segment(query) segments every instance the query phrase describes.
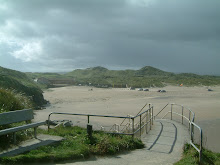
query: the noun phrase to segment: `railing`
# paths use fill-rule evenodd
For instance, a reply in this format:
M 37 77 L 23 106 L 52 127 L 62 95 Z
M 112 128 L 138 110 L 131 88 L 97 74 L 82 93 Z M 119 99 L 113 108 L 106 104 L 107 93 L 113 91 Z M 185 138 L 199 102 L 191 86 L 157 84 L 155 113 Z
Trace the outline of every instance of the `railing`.
M 119 132 L 119 130 L 120 126 L 124 127 L 121 129 L 121 132 L 129 132 L 130 128 L 131 130 L 132 123 L 130 118 L 128 119 L 125 118 L 121 123 L 122 124 L 119 124 L 115 123 L 110 130 L 113 130 L 115 128 L 116 130 L 114 131 Z M 136 115 L 137 116 L 145 109 L 147 105 L 149 105 L 149 109 L 151 108 L 151 104 L 146 103 L 140 110 Z M 141 118 L 142 123 L 143 121 L 143 120 L 148 117 L 149 117 L 149 113 L 147 113 L 144 115 L 145 116 Z M 140 127 L 140 121 L 139 121 L 133 126 L 136 128 Z M 128 114 L 127 116 L 130 117 L 135 117 L 133 116 Z M 150 115 L 152 115 L 153 118 L 153 109 L 152 112 Z M 146 127 L 146 133 L 147 131 L 147 125 Z M 126 123 L 127 119 L 129 121 Z M 152 123 L 153 125 L 153 121 L 152 119 Z M 151 130 L 151 126 L 150 124 L 150 128 Z M 126 124 L 124 124 L 125 122 Z M 118 127 L 118 131 L 117 129 Z
M 153 125 L 153 106 L 149 104 L 149 108 L 141 113 L 135 116 L 114 116 L 102 115 L 84 114 L 67 113 L 55 112 L 51 112 L 48 116 L 48 131 L 50 128 L 50 119 L 51 115 L 65 115 L 82 116 L 86 116 L 87 118 L 87 124 L 91 123 L 90 122 L 90 118 L 92 117 L 96 117 L 113 118 L 117 118 L 128 119 L 132 122 L 125 125 L 122 125 L 124 129 L 120 130 L 120 125 L 116 124 L 115 124 L 112 126 L 114 131 L 113 132 L 109 132 L 107 133 L 118 134 L 131 135 L 134 137 L 139 131 L 140 133 L 140 137 L 143 132 L 142 131 L 143 128 L 146 127 L 146 134 L 147 132 L 147 128 L 148 124 L 150 124 L 150 128 L 151 130 L 151 125 Z M 138 118 L 138 121 L 135 125 L 135 119 L 137 120 Z M 100 129 L 104 130 L 104 126 Z M 124 130 L 127 129 L 127 131 Z
M 172 121 L 173 119 L 173 114 L 177 115 L 181 117 L 181 123 L 184 124 L 184 118 L 188 123 L 188 124 L 190 135 L 190 143 L 199 153 L 199 160 L 201 163 L 202 157 L 202 130 L 199 126 L 194 123 L 195 117 L 195 113 L 189 108 L 185 107 L 182 105 L 177 104 L 173 103 L 171 104 L 169 103 L 159 111 L 154 117 L 154 119 L 163 111 L 167 108 L 168 105 L 172 105 L 171 106 L 170 112 L 169 110 L 161 119 L 165 118 L 169 113 L 171 114 L 170 117 Z M 200 134 L 200 147 L 198 148 L 194 143 L 194 126 L 199 130 Z M 181 113 L 175 112 L 174 111 L 174 106 L 179 106 L 181 109 Z M 186 110 L 188 111 L 187 116 L 184 115 L 184 111 Z

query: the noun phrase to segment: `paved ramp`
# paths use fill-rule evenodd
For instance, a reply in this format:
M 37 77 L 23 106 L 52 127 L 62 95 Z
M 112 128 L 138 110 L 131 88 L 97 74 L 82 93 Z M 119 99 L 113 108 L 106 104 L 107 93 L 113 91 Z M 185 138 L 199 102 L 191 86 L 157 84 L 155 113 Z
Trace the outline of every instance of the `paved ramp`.
M 189 134 L 187 128 L 181 124 L 170 120 L 155 120 L 152 130 L 147 134 L 142 136 L 142 140 L 146 146 L 144 149 L 140 149 L 129 152 L 123 153 L 116 156 L 102 157 L 94 157 L 88 160 L 73 163 L 69 162 L 64 163 L 66 164 L 83 165 L 83 164 L 94 165 L 114 165 L 118 164 L 123 165 L 133 165 L 135 164 L 140 165 L 170 164 L 174 163 L 181 159 L 182 150 L 184 143 L 189 141 Z
M 24 153 L 25 152 L 38 148 L 38 147 L 48 145 L 59 142 L 63 140 L 63 138 L 59 136 L 54 136 L 39 134 L 36 139 L 34 138 L 28 140 L 23 142 L 17 146 L 15 146 L 7 150 L 0 153 L 0 157 L 11 156 L 12 156 Z
M 177 140 L 177 136 L 178 132 L 176 124 L 172 122 L 168 121 L 159 121 L 155 122 L 156 126 L 155 126 L 156 128 L 150 132 L 148 136 L 143 139 L 144 140 L 146 145 L 150 147 L 147 147 L 147 150 L 151 151 L 164 153 L 168 154 L 172 153 L 173 150 Z
M 151 131 L 146 134 L 142 135 L 142 140 L 146 147 L 145 148 L 119 154 L 115 156 L 101 157 L 93 157 L 87 160 L 77 161 L 76 162 L 70 161 L 56 164 L 75 165 L 82 165 L 86 164 L 91 165 L 118 165 L 116 164 L 125 165 L 133 165 L 135 164 L 140 165 L 144 165 L 149 164 L 147 165 L 163 164 L 161 165 L 167 164 L 171 165 L 181 159 L 183 144 L 189 141 L 189 137 L 188 128 L 187 128 L 181 124 L 174 121 L 168 120 L 155 120 Z M 47 141 L 47 138 L 44 140 L 35 139 L 41 143 Z M 26 144 L 26 149 L 32 145 Z M 14 155 L 15 151 L 11 151 L 10 154 Z M 18 150 L 21 150 L 21 145 L 19 148 Z M 58 138 L 57 140 L 63 140 Z

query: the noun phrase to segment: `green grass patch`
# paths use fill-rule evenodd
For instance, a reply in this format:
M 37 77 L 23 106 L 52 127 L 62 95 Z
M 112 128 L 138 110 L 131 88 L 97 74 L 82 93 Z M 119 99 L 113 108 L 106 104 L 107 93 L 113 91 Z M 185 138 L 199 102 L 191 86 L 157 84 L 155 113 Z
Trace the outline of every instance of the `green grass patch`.
M 199 157 L 199 153 L 189 144 L 185 144 L 184 149 L 183 156 L 181 160 L 174 164 L 177 165 L 186 165 L 184 164 L 191 165 L 195 165 L 199 164 Z M 200 164 L 205 165 L 220 165 L 220 153 L 216 153 L 211 151 L 204 148 L 203 149 L 202 158 L 202 162 Z
M 44 162 L 56 162 L 66 160 L 75 160 L 84 158 L 88 158 L 91 155 L 110 155 L 118 153 L 122 151 L 135 149 L 144 147 L 144 145 L 139 139 L 134 139 L 130 136 L 120 135 L 115 135 L 107 134 L 103 132 L 99 131 L 94 131 L 91 139 L 88 138 L 86 129 L 75 126 L 75 127 L 66 128 L 60 127 L 55 129 L 51 129 L 49 132 L 42 130 L 37 131 L 40 133 L 61 136 L 65 138 L 62 142 L 56 145 L 46 146 L 41 147 L 35 150 L 33 150 L 27 153 L 12 157 L 8 157 L 0 158 L 0 163 L 9 164 L 29 163 L 33 162 L 37 163 Z

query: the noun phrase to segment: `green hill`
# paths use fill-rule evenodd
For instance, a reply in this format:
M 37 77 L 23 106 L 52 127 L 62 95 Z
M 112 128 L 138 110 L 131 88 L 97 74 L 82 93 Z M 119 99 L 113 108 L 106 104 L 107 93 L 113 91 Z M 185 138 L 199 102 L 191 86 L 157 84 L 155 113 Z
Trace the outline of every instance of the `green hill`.
M 184 86 L 198 86 L 202 85 L 207 86 L 216 85 L 220 85 L 220 76 L 216 76 L 200 75 L 189 73 L 183 73 L 177 74 L 169 72 L 164 71 L 150 66 L 146 66 L 138 70 L 110 70 L 106 68 L 98 66 L 99 67 L 95 67 L 84 69 L 77 69 L 72 71 L 65 74 L 51 73 L 27 73 L 28 77 L 32 78 L 37 78 L 42 77 L 50 79 L 50 78 L 55 79 L 62 79 L 69 78 L 74 79 L 75 85 L 79 84 L 86 85 L 90 85 L 100 87 L 126 87 L 126 85 L 129 87 L 161 87 L 165 86 L 169 84 L 174 85 L 184 84 Z
M 144 67 L 139 70 L 137 70 L 135 74 L 139 76 L 145 77 L 150 76 L 171 76 L 175 74 L 172 73 L 163 71 L 159 69 L 149 66 L 146 66 Z
M 176 73 L 167 72 L 150 66 L 146 66 L 138 70 L 109 70 L 105 68 L 101 67 L 97 67 L 84 69 L 78 69 L 68 73 L 63 76 L 73 78 L 78 83 L 84 85 L 93 84 L 91 85 L 97 86 L 120 87 L 130 86 L 135 87 L 162 87 L 168 84 L 176 85 L 181 84 L 188 86 L 207 85 L 205 86 L 216 85 L 220 85 L 220 76 L 204 76 L 188 73 L 174 74 Z
M 46 102 L 42 94 L 43 92 L 33 80 L 29 78 L 26 74 L 21 72 L 0 67 L 0 88 L 3 90 L 7 90 L 5 89 L 12 91 L 17 94 L 24 95 L 31 101 L 33 106 L 36 107 L 42 106 Z

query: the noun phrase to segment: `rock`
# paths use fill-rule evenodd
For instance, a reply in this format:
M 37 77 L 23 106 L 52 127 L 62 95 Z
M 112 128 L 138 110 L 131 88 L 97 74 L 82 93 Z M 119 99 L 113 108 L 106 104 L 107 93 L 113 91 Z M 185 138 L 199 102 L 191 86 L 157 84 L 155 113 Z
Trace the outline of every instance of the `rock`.
M 67 121 L 63 122 L 63 127 L 71 127 L 73 125 L 72 121 Z

